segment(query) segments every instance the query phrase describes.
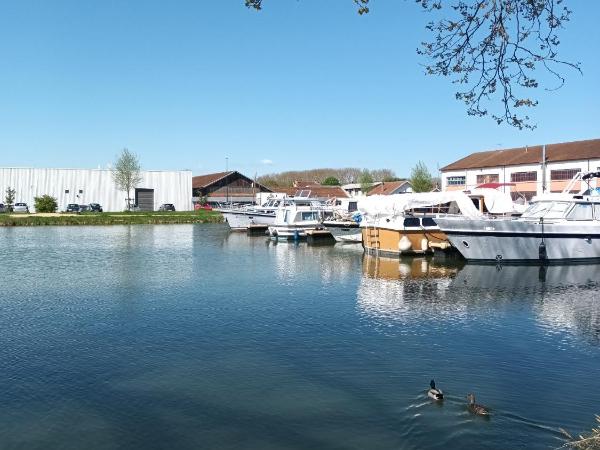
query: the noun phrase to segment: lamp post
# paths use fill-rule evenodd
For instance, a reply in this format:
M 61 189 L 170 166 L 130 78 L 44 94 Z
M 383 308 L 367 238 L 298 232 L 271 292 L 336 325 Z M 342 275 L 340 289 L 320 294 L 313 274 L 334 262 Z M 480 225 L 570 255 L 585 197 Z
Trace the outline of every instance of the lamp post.
M 228 175 L 227 173 L 225 178 L 226 182 L 226 203 L 229 203 L 228 186 L 228 181 L 227 179 Z M 226 157 L 226 174 L 228 171 L 228 157 Z

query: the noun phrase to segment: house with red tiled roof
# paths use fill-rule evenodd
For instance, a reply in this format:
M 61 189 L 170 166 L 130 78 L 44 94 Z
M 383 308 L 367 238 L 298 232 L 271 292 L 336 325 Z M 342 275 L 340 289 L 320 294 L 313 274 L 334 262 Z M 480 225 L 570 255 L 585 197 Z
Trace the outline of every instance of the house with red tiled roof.
M 192 177 L 192 190 L 193 200 L 195 203 L 205 201 L 212 204 L 225 202 L 248 203 L 254 202 L 255 195 L 260 192 L 272 192 L 272 190 L 249 178 L 237 171 L 227 171 Z
M 382 182 L 374 187 L 369 191 L 367 195 L 389 195 L 405 193 L 412 192 L 412 186 L 408 180 L 400 180 L 394 181 Z
M 487 151 L 473 153 L 440 169 L 441 175 L 442 190 L 465 190 L 487 183 L 493 183 L 505 191 L 511 192 L 515 198 L 520 193 L 529 199 L 544 192 L 561 192 L 578 171 L 600 170 L 600 139 L 588 140 Z M 574 189 L 579 189 L 578 184 Z
M 348 193 L 339 186 L 333 186 L 323 185 L 313 182 L 295 182 L 294 187 L 288 188 L 278 188 L 278 192 L 283 192 L 290 196 L 299 194 L 320 200 L 326 201 L 335 198 L 347 198 L 349 197 Z

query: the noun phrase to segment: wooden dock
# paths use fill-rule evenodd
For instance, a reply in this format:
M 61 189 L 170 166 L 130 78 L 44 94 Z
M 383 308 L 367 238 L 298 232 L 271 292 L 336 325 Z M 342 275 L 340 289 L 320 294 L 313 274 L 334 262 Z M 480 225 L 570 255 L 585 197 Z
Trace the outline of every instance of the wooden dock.
M 309 230 L 306 232 L 307 240 L 307 245 L 333 245 L 337 242 L 329 230 Z
M 251 236 L 263 236 L 267 233 L 268 229 L 268 225 L 262 224 L 252 224 L 247 227 L 247 234 Z

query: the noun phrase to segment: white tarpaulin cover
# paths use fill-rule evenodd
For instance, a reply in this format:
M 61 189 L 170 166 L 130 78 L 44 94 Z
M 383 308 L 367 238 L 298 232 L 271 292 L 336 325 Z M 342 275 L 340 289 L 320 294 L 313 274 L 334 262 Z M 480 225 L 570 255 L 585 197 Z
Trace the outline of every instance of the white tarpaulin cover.
M 398 216 L 403 215 L 406 210 L 428 207 L 454 202 L 460 211 L 455 212 L 470 218 L 482 217 L 482 214 L 474 205 L 471 199 L 464 193 L 460 191 L 450 191 L 448 192 L 437 192 L 387 195 L 375 195 L 362 198 L 358 201 L 358 209 L 363 216 Z
M 489 213 L 494 214 L 509 214 L 514 212 L 522 212 L 524 209 L 524 205 L 515 205 L 515 204 L 509 194 L 490 188 L 481 188 L 477 189 L 473 189 L 470 191 L 472 195 L 482 195 L 484 198 L 485 205 Z M 517 210 L 517 206 L 522 206 L 519 211 Z

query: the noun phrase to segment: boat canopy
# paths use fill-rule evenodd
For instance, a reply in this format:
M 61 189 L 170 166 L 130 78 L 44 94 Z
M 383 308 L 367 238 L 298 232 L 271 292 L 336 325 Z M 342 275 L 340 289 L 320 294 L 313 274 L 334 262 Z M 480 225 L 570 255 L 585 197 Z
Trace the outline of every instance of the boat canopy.
M 470 191 L 471 195 L 483 196 L 485 205 L 489 213 L 494 214 L 510 214 L 516 212 L 521 213 L 525 209 L 525 205 L 515 205 L 510 195 L 493 188 L 475 188 Z
M 375 195 L 361 198 L 358 203 L 358 209 L 362 215 L 369 216 L 389 216 L 404 215 L 405 211 L 413 209 L 431 207 L 454 202 L 458 207 L 460 214 L 470 218 L 477 218 L 483 215 L 474 205 L 469 196 L 460 191 L 449 191 L 447 192 L 437 192 L 387 195 Z

